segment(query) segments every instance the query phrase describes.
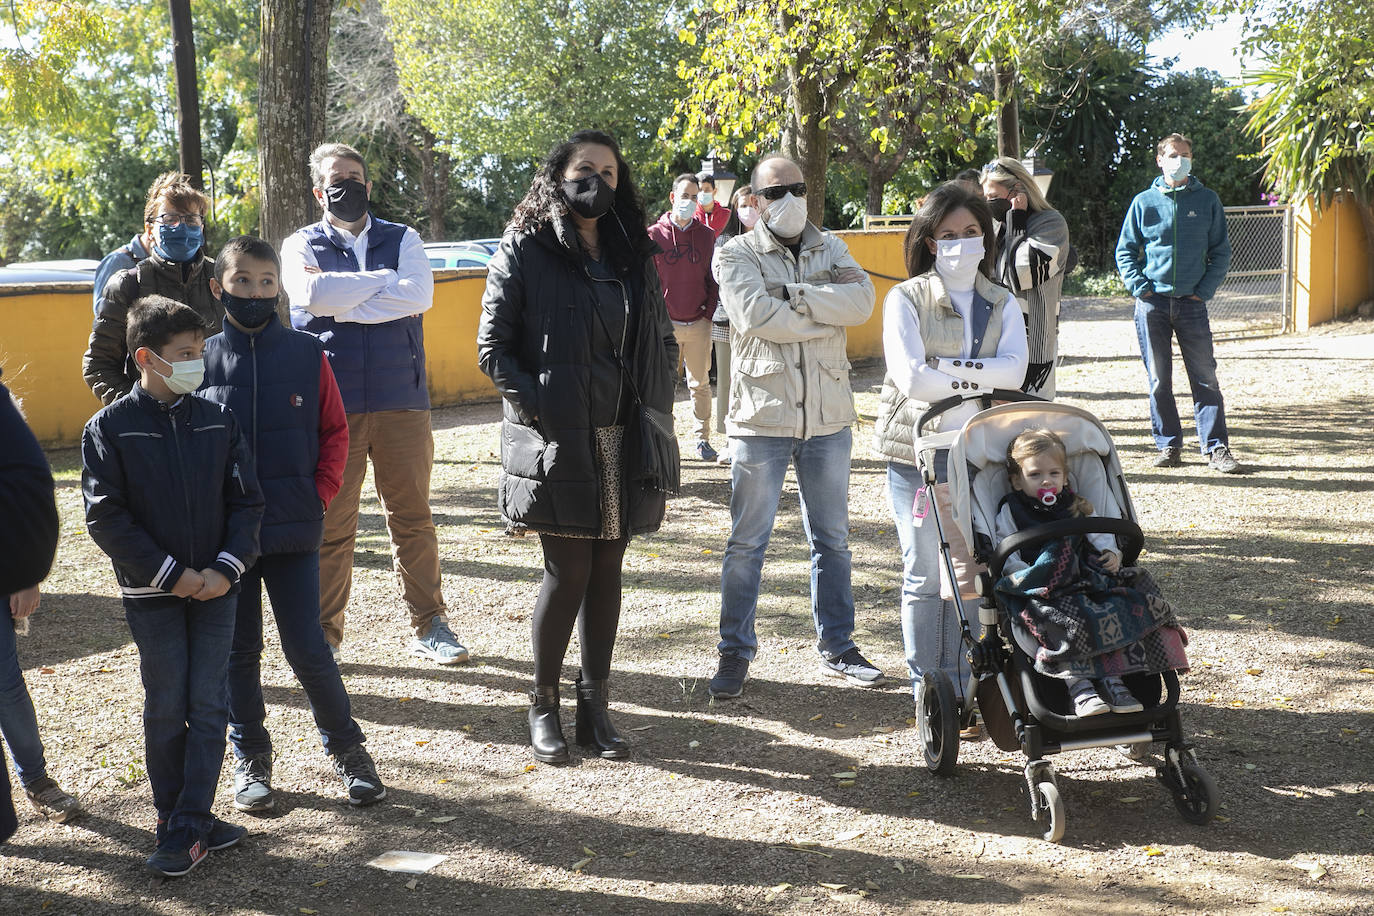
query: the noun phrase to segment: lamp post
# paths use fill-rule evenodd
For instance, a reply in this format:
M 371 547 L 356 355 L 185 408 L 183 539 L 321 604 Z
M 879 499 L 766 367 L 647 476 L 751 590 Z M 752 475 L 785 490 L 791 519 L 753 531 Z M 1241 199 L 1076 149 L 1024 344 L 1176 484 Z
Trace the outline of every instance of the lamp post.
M 1034 180 L 1043 195 L 1047 195 L 1054 172 L 1047 167 L 1044 161 L 1034 147 L 1022 160 L 1022 164 Z
M 710 178 L 715 184 L 715 200 L 723 206 L 728 206 L 738 178 L 719 157 L 716 151 L 712 150 L 708 157 L 700 160 L 700 178 Z

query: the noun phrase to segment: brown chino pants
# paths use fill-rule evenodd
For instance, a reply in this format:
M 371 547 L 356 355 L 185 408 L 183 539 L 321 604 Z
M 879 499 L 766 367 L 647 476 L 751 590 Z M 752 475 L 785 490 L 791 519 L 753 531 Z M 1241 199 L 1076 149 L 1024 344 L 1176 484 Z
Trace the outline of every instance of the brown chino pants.
M 347 414 L 350 438 L 349 453 L 340 491 L 329 507 L 324 520 L 324 538 L 320 553 L 321 599 L 321 622 L 327 641 L 336 647 L 342 643 L 345 612 L 349 600 L 361 493 L 369 457 L 372 463 L 375 487 L 382 505 L 392 547 L 393 566 L 401 581 L 403 597 L 409 609 L 411 625 L 417 636 L 426 634 L 433 619 L 444 612 L 437 538 L 429 503 L 430 482 L 433 460 L 433 440 L 429 411 L 400 410 Z

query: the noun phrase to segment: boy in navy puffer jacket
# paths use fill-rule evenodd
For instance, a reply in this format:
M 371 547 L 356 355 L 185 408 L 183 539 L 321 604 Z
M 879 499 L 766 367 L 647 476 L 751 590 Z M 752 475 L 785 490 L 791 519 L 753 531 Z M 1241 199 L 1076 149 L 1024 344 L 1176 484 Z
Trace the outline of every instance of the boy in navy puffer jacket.
M 131 391 L 100 411 L 87 423 L 82 436 L 83 488 L 88 533 L 113 562 L 129 626 L 138 649 L 145 699 L 143 716 L 146 764 L 158 817 L 157 850 L 146 865 L 157 876 L 185 875 L 211 851 L 236 844 L 247 831 L 220 821 L 210 813 L 225 749 L 227 672 L 239 578 L 256 561 L 263 504 L 247 445 L 230 410 L 193 395 L 203 375 L 204 322 L 192 308 L 158 295 L 134 302 L 127 325 L 126 343 L 141 376 Z
M 207 340 L 204 397 L 231 408 L 244 429 L 267 504 L 261 532 L 261 559 L 244 573 L 228 677 L 230 739 L 235 755 L 235 806 L 242 811 L 263 812 L 273 808 L 271 739 L 265 727 L 265 709 L 260 674 L 262 650 L 262 587 L 266 585 L 284 655 L 305 690 L 323 745 L 355 806 L 380 801 L 387 793 L 363 744 L 364 734 L 351 716 L 351 704 L 321 627 L 319 553 L 326 507 L 339 491 L 349 449 L 349 433 L 343 401 L 322 344 L 312 335 L 283 326 L 277 316 L 280 264 L 275 249 L 260 239 L 242 235 L 227 242 L 216 259 L 211 287 L 226 310 L 225 330 Z

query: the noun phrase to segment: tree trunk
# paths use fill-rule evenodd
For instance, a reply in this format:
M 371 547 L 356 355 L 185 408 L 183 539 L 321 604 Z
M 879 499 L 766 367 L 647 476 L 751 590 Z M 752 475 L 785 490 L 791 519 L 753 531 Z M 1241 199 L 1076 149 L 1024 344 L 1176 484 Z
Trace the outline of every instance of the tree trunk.
M 421 187 L 428 218 L 426 236 L 429 241 L 446 241 L 446 218 L 449 196 L 451 169 L 451 161 L 448 154 L 436 148 L 436 136 L 424 126 L 418 126 L 421 142 L 417 151 L 420 164 Z
M 180 171 L 188 176 L 191 184 L 198 189 L 203 188 L 203 169 L 196 60 L 190 0 L 169 0 L 176 92 Z
M 782 153 L 798 163 L 807 187 L 808 219 L 818 227 L 824 225 L 826 178 L 829 148 L 829 130 L 821 126 L 824 103 L 819 85 L 812 79 L 794 79 L 782 141 Z
M 995 96 L 999 106 L 997 121 L 997 135 L 998 155 L 1020 159 L 1019 117 L 1017 100 L 1015 90 L 1015 70 L 1013 66 L 999 60 L 994 67 L 994 82 Z
M 332 0 L 261 0 L 261 45 L 259 95 L 259 126 L 260 235 L 276 248 L 294 230 L 320 219 L 320 211 L 311 194 L 312 181 L 308 164 L 309 155 L 324 139 L 326 111 L 327 57 Z

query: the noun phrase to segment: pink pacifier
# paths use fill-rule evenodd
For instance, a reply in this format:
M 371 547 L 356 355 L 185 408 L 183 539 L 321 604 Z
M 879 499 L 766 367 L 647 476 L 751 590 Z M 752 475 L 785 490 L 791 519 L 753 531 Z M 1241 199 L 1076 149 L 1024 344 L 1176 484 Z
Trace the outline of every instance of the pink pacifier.
M 1040 488 L 1037 492 L 1037 496 L 1042 505 L 1046 507 L 1053 507 L 1058 502 L 1058 494 L 1051 488 L 1045 488 Z

